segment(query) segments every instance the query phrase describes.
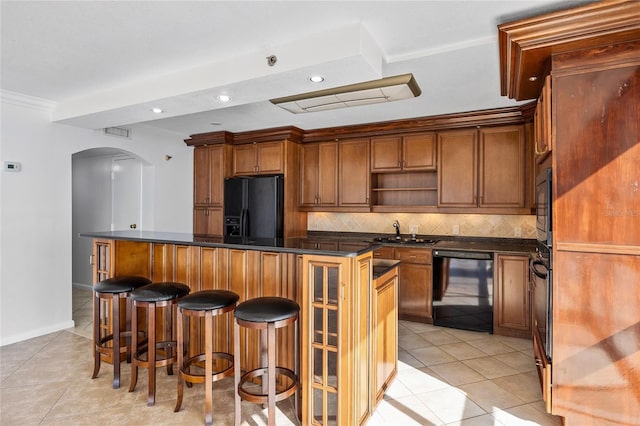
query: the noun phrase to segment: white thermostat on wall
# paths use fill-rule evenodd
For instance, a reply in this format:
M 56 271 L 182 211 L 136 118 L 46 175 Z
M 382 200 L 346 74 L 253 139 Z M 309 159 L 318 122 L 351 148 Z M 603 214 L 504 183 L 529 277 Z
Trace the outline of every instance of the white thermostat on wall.
M 19 172 L 21 169 L 21 163 L 17 162 L 8 161 L 4 161 L 3 164 L 3 170 L 6 171 L 15 172 Z

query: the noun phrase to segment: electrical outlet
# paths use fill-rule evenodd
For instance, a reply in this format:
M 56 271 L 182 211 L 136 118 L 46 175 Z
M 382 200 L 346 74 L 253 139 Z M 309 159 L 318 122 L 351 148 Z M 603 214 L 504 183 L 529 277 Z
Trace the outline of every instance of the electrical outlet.
M 459 235 L 459 225 L 453 225 L 453 234 L 455 235 Z
M 419 226 L 414 224 L 413 225 L 409 225 L 409 233 L 413 235 L 419 234 L 418 233 Z
M 515 227 L 514 228 L 514 236 L 517 237 L 521 237 L 521 227 L 517 226 Z

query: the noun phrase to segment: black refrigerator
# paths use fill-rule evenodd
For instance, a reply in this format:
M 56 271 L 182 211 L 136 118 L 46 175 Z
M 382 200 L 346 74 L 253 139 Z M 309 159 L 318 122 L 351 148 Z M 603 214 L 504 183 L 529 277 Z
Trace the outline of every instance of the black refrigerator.
M 244 239 L 279 239 L 283 238 L 284 177 L 280 175 L 274 176 L 225 178 L 224 190 L 224 209 L 225 237 L 240 237 Z

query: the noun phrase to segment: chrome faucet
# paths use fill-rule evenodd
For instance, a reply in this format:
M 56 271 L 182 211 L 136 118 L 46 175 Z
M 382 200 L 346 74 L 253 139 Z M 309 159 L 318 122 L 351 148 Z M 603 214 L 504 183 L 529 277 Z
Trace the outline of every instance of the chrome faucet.
M 400 229 L 400 225 L 398 221 L 399 220 L 395 220 L 394 224 L 393 222 L 393 227 L 395 228 L 396 232 L 396 239 L 400 239 L 401 237 Z

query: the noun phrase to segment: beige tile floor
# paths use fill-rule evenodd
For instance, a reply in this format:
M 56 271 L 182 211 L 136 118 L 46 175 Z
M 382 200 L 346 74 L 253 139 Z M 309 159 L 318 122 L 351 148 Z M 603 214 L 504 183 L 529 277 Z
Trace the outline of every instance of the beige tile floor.
M 399 369 L 398 376 L 369 421 L 368 425 L 463 425 L 468 426 L 561 425 L 560 419 L 544 413 L 530 341 L 401 321 L 399 328 Z M 132 394 L 128 392 L 129 365 L 123 366 L 123 384 L 119 390 L 111 389 L 112 371 L 108 364 L 104 365 L 97 380 L 90 379 L 93 364 L 91 350 L 92 310 L 90 289 L 73 287 L 73 317 L 76 327 L 0 348 L 0 422 L 3 426 L 52 424 L 73 425 L 176 425 L 198 425 L 203 423 L 203 387 L 196 385 L 190 389 L 186 388 L 182 411 L 173 413 L 176 396 L 175 376 L 168 376 L 163 369 L 158 374 L 158 387 L 155 407 L 146 407 L 146 372 L 141 370 L 137 388 Z M 224 425 L 233 424 L 233 380 L 226 379 L 214 384 L 214 423 Z M 266 411 L 257 405 L 243 402 L 243 425 L 255 426 L 266 424 Z M 290 399 L 278 404 L 278 425 L 299 425 Z

